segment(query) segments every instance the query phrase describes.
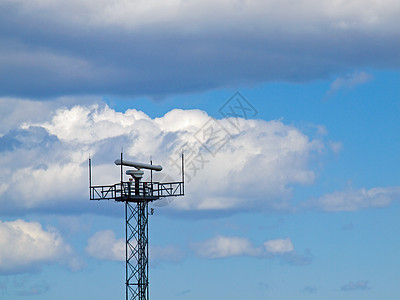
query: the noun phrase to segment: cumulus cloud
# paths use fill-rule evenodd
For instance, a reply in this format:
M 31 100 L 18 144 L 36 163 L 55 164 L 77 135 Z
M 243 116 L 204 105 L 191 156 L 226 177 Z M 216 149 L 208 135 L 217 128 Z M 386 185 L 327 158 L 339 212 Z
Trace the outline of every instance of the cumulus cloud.
M 308 252 L 304 255 L 296 253 L 296 252 L 290 238 L 264 241 L 263 246 L 256 247 L 246 238 L 231 236 L 217 236 L 215 237 L 195 245 L 195 250 L 198 256 L 213 259 L 240 256 L 246 256 L 262 258 L 274 258 L 276 257 L 290 264 L 297 265 L 305 265 L 310 264 L 312 260 L 312 255 Z
M 363 290 L 367 290 L 371 288 L 368 281 L 362 281 L 352 282 L 352 281 L 342 286 L 341 289 L 343 291 L 352 291 Z
M 317 199 L 308 201 L 305 205 L 307 207 L 312 207 L 324 210 L 329 212 L 346 211 L 354 211 L 362 209 L 378 207 L 387 207 L 394 201 L 400 199 L 400 187 L 396 186 L 391 187 L 380 187 L 372 188 L 368 190 L 364 188 L 356 190 L 352 189 L 342 191 L 338 191 L 324 195 Z
M 125 158 L 147 162 L 151 154 L 155 163 L 161 163 L 165 169 L 164 178 L 180 179 L 179 154 L 184 150 L 186 159 L 187 194 L 184 200 L 176 200 L 168 205 L 168 209 L 202 211 L 216 210 L 225 211 L 264 209 L 285 210 L 290 209 L 291 192 L 293 185 L 308 185 L 313 183 L 315 176 L 310 160 L 311 155 L 320 153 L 325 144 L 320 140 L 312 140 L 295 127 L 279 121 L 247 120 L 241 119 L 240 128 L 229 118 L 218 120 L 211 118 L 204 111 L 175 109 L 154 120 L 142 112 L 131 108 L 122 114 L 106 106 L 92 105 L 75 105 L 69 108 L 62 108 L 51 114 L 48 120 L 40 122 L 25 122 L 18 128 L 10 131 L 0 138 L 1 151 L 0 198 L 4 211 L 19 211 L 49 209 L 56 211 L 70 210 L 83 212 L 89 210 L 88 191 L 88 173 L 87 160 L 89 153 L 93 159 L 93 183 L 106 185 L 119 182 L 119 169 L 113 163 L 123 147 Z
M 201 1 L 138 1 L 118 0 L 113 2 L 88 0 L 78 1 L 2 0 L 0 16 L 1 39 L 0 56 L 0 89 L 3 95 L 44 96 L 71 94 L 98 94 L 143 95 L 155 96 L 266 82 L 279 80 L 292 81 L 302 81 L 324 78 L 367 67 L 398 68 L 400 42 L 397 38 L 400 27 L 396 12 L 400 9 L 397 0 L 372 1 L 323 1 L 307 0 L 303 2 L 262 0 L 239 1 L 235 0 Z
M 43 103 L 39 101 L 33 101 L 20 99 L 6 98 L 0 98 L 0 109 L 2 116 L 0 119 L 0 137 L 2 136 L 11 130 L 18 128 L 22 122 L 27 121 L 34 122 L 41 121 L 45 121 L 47 116 L 55 106 L 48 103 Z
M 204 242 L 198 247 L 197 254 L 200 256 L 210 258 L 221 258 L 235 256 L 241 256 L 245 255 L 252 256 L 257 256 L 261 254 L 261 250 L 254 248 L 250 241 L 245 238 L 237 237 L 232 237 L 218 236 Z
M 73 252 L 71 246 L 67 244 L 56 230 L 52 228 L 46 230 L 42 228 L 41 224 L 36 222 L 27 222 L 20 219 L 15 221 L 3 222 L 0 221 L 0 273 L 14 273 L 29 272 L 38 268 L 44 264 L 61 262 L 66 264 L 73 268 L 79 267 L 79 263 Z
M 290 239 L 288 238 L 284 239 L 280 239 L 272 240 L 264 242 L 264 245 L 268 253 L 281 254 L 294 251 L 294 247 Z
M 89 238 L 87 246 L 86 251 L 89 255 L 94 257 L 98 259 L 104 260 L 125 261 L 125 243 L 124 239 L 117 239 L 114 232 L 111 230 L 106 230 L 104 231 L 100 231 L 96 232 L 93 236 Z

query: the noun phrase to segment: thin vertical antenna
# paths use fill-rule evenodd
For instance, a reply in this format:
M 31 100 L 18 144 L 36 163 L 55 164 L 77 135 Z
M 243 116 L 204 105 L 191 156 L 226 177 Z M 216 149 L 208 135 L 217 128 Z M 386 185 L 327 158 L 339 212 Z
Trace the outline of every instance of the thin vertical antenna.
M 126 240 L 125 247 L 125 259 L 127 262 L 128 258 L 128 208 L 128 199 L 126 199 L 125 204 L 125 242 Z M 121 161 L 120 172 L 121 195 L 121 199 L 123 196 L 123 149 L 121 146 L 121 152 L 120 157 Z M 125 277 L 126 281 L 125 282 L 126 296 L 126 300 L 128 300 L 129 290 L 128 281 L 129 283 L 128 276 L 128 265 L 126 262 L 125 267 Z M 129 195 L 130 193 L 130 187 L 128 184 L 129 190 Z
M 181 174 L 182 178 L 182 190 L 184 195 L 184 152 L 182 152 L 181 162 L 182 166 Z
M 120 175 L 121 189 L 121 193 L 122 191 L 123 175 L 123 153 L 121 149 L 121 160 Z
M 91 195 L 92 180 L 91 169 L 91 158 L 89 153 L 89 178 L 90 194 L 90 198 L 92 198 Z
M 149 275 L 149 245 L 148 247 L 149 239 L 149 232 L 148 219 L 147 220 L 146 233 L 147 241 L 146 252 L 147 258 L 147 262 L 146 266 L 147 270 L 146 283 L 145 281 L 146 286 L 147 300 L 149 300 L 149 279 L 148 281 Z M 146 208 L 146 217 L 148 218 L 148 203 L 147 201 Z
M 152 169 L 150 170 L 151 174 L 151 185 L 153 181 L 153 170 Z M 152 165 L 153 164 L 151 155 L 150 157 L 150 164 Z
M 128 215 L 128 200 L 126 200 L 125 203 L 125 262 L 126 260 L 125 267 L 125 278 L 126 300 L 129 300 L 129 290 L 128 281 L 129 283 L 128 276 L 128 262 L 127 264 L 128 258 Z M 121 159 L 122 157 L 122 152 L 121 154 Z M 122 189 L 121 191 L 121 196 L 122 194 Z M 121 184 L 122 186 L 122 181 Z

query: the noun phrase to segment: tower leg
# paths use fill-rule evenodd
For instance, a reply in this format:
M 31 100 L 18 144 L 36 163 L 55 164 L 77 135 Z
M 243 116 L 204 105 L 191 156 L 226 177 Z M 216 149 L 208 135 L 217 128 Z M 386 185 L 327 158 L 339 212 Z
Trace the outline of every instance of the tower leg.
M 125 201 L 126 237 L 126 300 L 148 300 L 149 296 L 148 281 L 148 201 L 131 202 Z

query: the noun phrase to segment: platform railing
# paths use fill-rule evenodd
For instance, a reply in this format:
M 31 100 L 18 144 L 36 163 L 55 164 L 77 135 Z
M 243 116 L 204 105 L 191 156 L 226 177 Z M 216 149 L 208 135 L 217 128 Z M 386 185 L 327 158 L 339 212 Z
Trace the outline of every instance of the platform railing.
M 176 196 L 180 196 L 184 195 L 184 182 L 170 182 L 166 183 L 154 182 L 140 182 L 138 190 L 133 182 L 123 182 L 121 183 L 117 183 L 113 185 L 95 186 L 90 186 L 90 200 L 117 200 L 122 201 L 128 198 L 140 198 L 147 199 L 151 201 L 164 197 Z

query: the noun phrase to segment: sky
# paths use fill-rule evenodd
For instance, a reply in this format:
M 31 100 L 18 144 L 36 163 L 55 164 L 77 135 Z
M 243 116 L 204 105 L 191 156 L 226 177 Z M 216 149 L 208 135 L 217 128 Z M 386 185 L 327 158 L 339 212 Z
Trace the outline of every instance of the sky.
M 104 185 L 119 183 L 120 169 L 113 164 L 123 150 L 125 159 L 162 164 L 163 171 L 154 175 L 156 180 L 180 180 L 179 154 L 185 152 L 185 196 L 150 203 L 155 215 L 149 216 L 150 294 L 151 299 L 271 299 L 278 300 L 297 299 L 399 299 L 400 242 L 395 233 L 400 224 L 400 121 L 400 2 L 393 0 L 314 1 L 234 0 L 199 1 L 85 0 L 0 0 L 0 299 L 125 299 L 124 236 L 124 205 L 114 201 L 89 201 L 88 157 L 92 159 L 93 184 Z

